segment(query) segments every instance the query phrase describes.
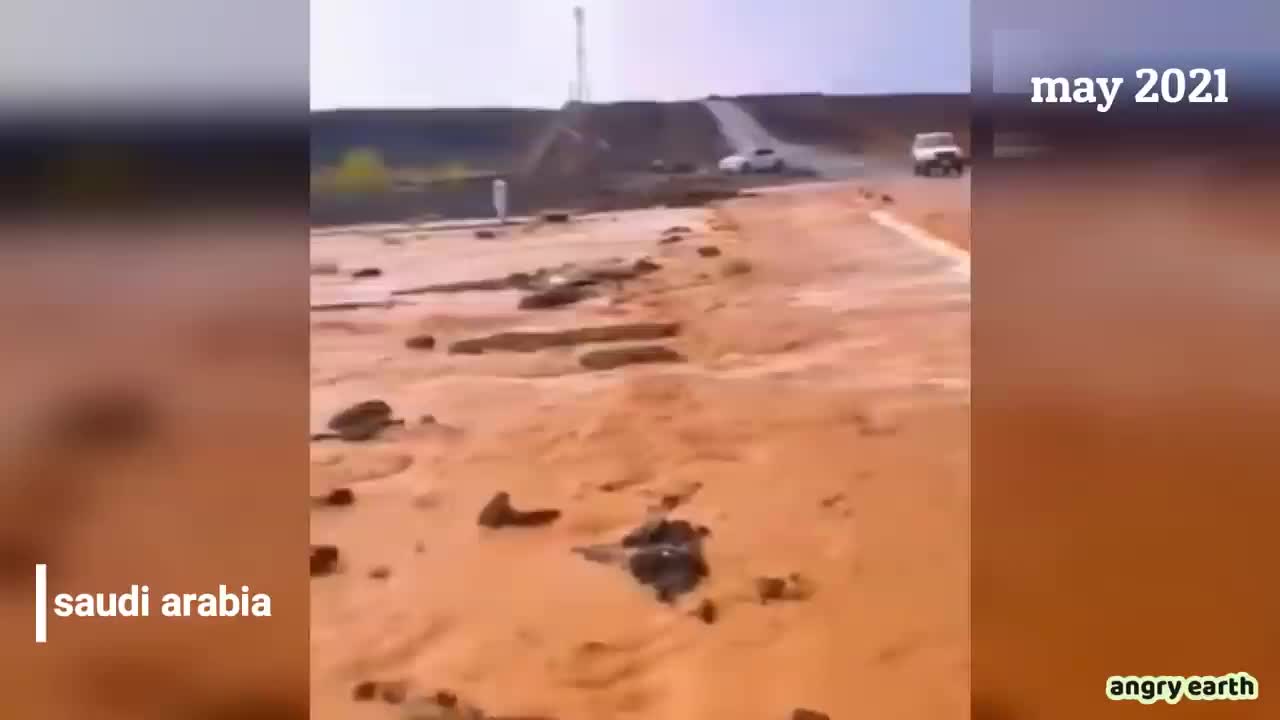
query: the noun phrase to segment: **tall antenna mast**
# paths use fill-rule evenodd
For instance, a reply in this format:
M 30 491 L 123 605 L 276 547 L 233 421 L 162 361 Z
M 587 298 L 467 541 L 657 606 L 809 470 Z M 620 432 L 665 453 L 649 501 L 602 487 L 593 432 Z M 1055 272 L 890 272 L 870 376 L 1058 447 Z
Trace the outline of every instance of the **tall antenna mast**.
M 589 102 L 590 97 L 587 73 L 587 63 L 585 39 L 585 10 L 580 6 L 576 6 L 573 12 L 576 28 L 576 81 L 574 89 L 574 100 L 583 103 Z

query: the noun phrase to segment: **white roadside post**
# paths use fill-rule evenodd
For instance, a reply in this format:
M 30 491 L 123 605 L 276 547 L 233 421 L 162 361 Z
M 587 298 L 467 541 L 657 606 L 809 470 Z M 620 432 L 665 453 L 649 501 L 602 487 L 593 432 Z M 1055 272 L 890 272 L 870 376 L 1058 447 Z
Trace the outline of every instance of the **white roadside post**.
M 497 218 L 500 224 L 505 224 L 507 217 L 507 183 L 501 179 L 495 179 L 493 182 L 493 204 Z

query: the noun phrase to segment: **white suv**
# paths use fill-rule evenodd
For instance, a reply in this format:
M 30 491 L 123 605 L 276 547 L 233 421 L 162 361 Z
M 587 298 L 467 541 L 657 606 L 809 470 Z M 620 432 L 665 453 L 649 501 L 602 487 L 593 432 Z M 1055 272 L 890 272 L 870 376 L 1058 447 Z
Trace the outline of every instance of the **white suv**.
M 911 149 L 915 175 L 933 175 L 935 170 L 941 171 L 944 175 L 953 172 L 958 175 L 963 174 L 966 163 L 966 158 L 951 132 L 932 132 L 915 135 Z
M 721 160 L 719 164 L 720 171 L 732 173 L 768 172 L 781 172 L 785 166 L 784 160 L 771 148 L 760 148 L 746 155 L 732 155 Z

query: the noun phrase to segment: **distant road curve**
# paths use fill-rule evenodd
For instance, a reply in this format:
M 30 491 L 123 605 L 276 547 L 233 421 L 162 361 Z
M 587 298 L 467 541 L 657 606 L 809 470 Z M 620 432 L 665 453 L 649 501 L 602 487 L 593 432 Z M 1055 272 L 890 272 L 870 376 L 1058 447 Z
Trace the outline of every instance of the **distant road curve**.
M 768 147 L 779 153 L 789 165 L 813 170 L 825 179 L 840 180 L 864 176 L 867 168 L 864 160 L 857 156 L 807 145 L 784 142 L 773 136 L 745 110 L 738 104 L 728 100 L 718 99 L 708 99 L 701 102 L 715 118 L 725 139 L 735 153 L 748 153 L 757 148 Z

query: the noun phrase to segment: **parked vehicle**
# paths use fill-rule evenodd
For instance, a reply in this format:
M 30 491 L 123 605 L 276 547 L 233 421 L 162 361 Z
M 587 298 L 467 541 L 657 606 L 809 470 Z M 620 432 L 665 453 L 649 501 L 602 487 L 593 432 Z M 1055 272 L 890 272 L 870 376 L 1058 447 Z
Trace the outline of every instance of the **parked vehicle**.
M 911 148 L 911 153 L 915 175 L 932 175 L 937 171 L 945 175 L 953 173 L 957 175 L 963 174 L 967 160 L 951 132 L 932 132 L 915 135 Z
M 759 148 L 746 155 L 732 155 L 720 160 L 719 167 L 721 171 L 731 173 L 780 172 L 785 168 L 785 160 L 771 148 Z

